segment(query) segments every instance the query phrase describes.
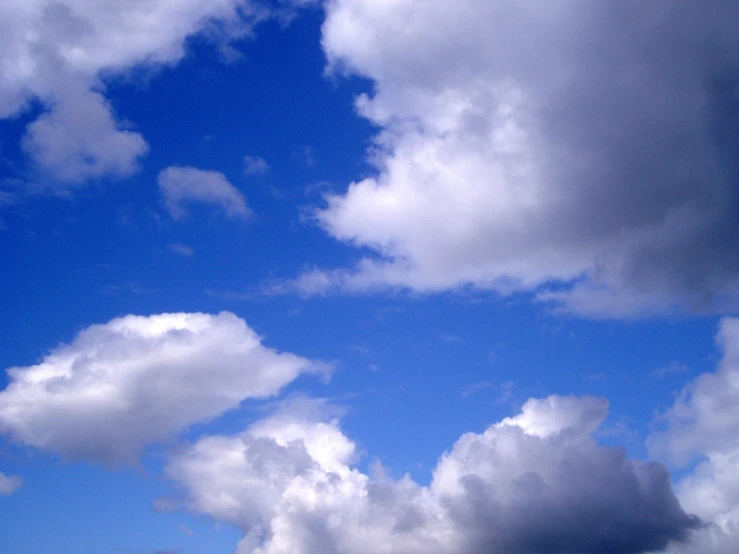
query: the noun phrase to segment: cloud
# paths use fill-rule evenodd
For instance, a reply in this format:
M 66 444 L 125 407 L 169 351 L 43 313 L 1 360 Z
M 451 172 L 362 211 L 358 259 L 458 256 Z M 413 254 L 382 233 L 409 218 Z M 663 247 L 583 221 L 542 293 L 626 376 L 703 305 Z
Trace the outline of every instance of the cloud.
M 90 0 L 5 0 L 0 7 L 0 70 L 4 78 L 0 81 L 0 118 L 13 117 L 24 111 L 33 100 L 40 102 L 45 110 L 38 119 L 30 124 L 23 142 L 24 148 L 49 183 L 62 186 L 101 176 L 123 177 L 137 170 L 137 160 L 147 152 L 146 140 L 117 120 L 104 96 L 104 80 L 139 66 L 155 67 L 178 62 L 185 54 L 187 37 L 205 32 L 215 43 L 225 46 L 229 40 L 249 34 L 254 24 L 269 16 L 269 12 L 247 0 L 155 0 L 144 2 L 101 2 Z
M 724 354 L 715 372 L 705 373 L 686 386 L 674 404 L 659 422 L 663 428 L 653 433 L 649 442 L 650 450 L 654 455 L 666 457 L 681 465 L 697 461 L 697 466 L 678 482 L 676 489 L 682 504 L 709 524 L 706 528 L 700 531 L 688 545 L 677 545 L 669 550 L 678 553 L 722 554 L 739 550 L 739 427 L 736 414 L 739 403 L 739 318 L 726 318 L 721 323 L 717 341 Z
M 488 381 L 480 381 L 482 382 L 473 383 L 462 388 L 460 395 L 461 398 L 468 398 L 482 391 L 493 388 L 495 386 Z
M 690 371 L 689 366 L 682 362 L 674 360 L 668 364 L 650 371 L 649 377 L 653 379 L 660 379 L 682 375 Z
M 195 532 L 187 526 L 181 523 L 180 522 L 179 527 L 179 528 L 183 534 L 189 537 L 195 536 Z
M 678 462 L 686 462 L 695 457 L 710 452 L 725 452 L 739 447 L 739 419 L 734 416 L 733 407 L 739 404 L 739 318 L 726 318 L 722 320 L 716 341 L 723 352 L 717 371 L 703 374 L 684 388 L 676 402 L 663 417 L 664 433 L 656 434 L 652 440 L 652 450 Z
M 315 157 L 313 148 L 306 145 L 300 147 L 295 149 L 292 154 L 293 159 L 299 162 L 307 168 L 311 168 L 317 165 L 317 161 Z
M 289 406 L 238 435 L 205 437 L 171 459 L 166 473 L 183 488 L 182 507 L 234 525 L 245 534 L 237 550 L 239 554 L 306 554 L 314 551 L 335 554 L 457 554 L 461 552 L 485 554 L 512 552 L 531 554 L 610 552 L 616 554 L 644 552 L 663 548 L 669 539 L 683 539 L 699 522 L 682 510 L 671 490 L 667 471 L 660 464 L 627 459 L 623 450 L 599 446 L 589 435 L 606 417 L 607 403 L 598 398 L 553 397 L 528 400 L 520 414 L 489 427 L 483 434 L 465 433 L 439 461 L 429 486 L 416 483 L 408 476 L 394 481 L 378 466 L 371 477 L 352 466 L 357 460 L 356 446 L 341 431 L 335 415 L 320 415 L 326 404 L 311 409 Z
M 182 243 L 172 243 L 168 245 L 169 250 L 180 255 L 187 257 L 191 257 L 194 253 L 193 248 L 186 244 Z
M 679 306 L 695 309 L 723 309 L 739 290 L 739 229 L 736 162 L 739 146 L 732 124 L 739 112 L 739 57 L 736 52 L 738 5 L 730 0 L 714 2 L 710 11 L 691 3 L 595 2 L 562 1 L 513 3 L 437 0 L 422 3 L 337 0 L 328 3 L 322 38 L 330 72 L 360 75 L 373 81 L 373 92 L 356 99 L 359 114 L 381 128 L 370 154 L 377 174 L 350 184 L 344 193 L 326 195 L 327 206 L 314 214 L 318 223 L 335 239 L 375 252 L 354 268 L 313 272 L 293 285 L 312 293 L 323 290 L 366 291 L 391 287 L 431 292 L 469 286 L 502 292 L 529 291 L 565 310 L 593 316 L 627 316 L 653 313 Z
M 158 183 L 168 210 L 174 219 L 181 219 L 187 215 L 185 204 L 200 202 L 213 205 L 223 210 L 227 216 L 232 218 L 249 216 L 251 212 L 242 193 L 228 181 L 222 173 L 187 167 L 171 166 L 161 172 L 158 177 Z
M 261 175 L 267 173 L 270 169 L 269 164 L 260 156 L 244 156 L 244 175 Z
M 56 97 L 49 110 L 28 126 L 23 141 L 23 149 L 46 175 L 53 175 L 55 179 L 68 183 L 82 183 L 92 178 L 107 176 L 120 178 L 130 176 L 139 170 L 138 160 L 148 152 L 148 145 L 140 134 L 124 129 L 115 120 L 108 103 L 100 93 L 88 90 L 83 86 L 67 86 L 65 92 L 57 91 Z
M 15 492 L 22 486 L 23 482 L 22 478 L 15 476 L 8 476 L 1 472 L 0 473 L 0 496 L 13 494 Z
M 71 343 L 55 348 L 37 365 L 7 369 L 10 384 L 0 394 L 0 432 L 28 445 L 57 452 L 70 459 L 111 463 L 133 460 L 147 444 L 163 440 L 194 423 L 207 421 L 239 405 L 244 399 L 272 397 L 301 374 L 327 372 L 327 366 L 289 353 L 280 353 L 261 344 L 260 337 L 234 314 L 223 312 L 217 315 L 194 313 L 159 314 L 146 317 L 129 315 L 83 329 Z

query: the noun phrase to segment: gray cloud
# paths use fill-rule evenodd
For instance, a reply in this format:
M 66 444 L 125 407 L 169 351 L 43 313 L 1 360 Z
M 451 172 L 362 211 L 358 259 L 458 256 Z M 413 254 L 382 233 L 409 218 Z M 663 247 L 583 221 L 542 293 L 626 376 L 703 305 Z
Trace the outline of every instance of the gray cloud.
M 270 170 L 269 164 L 260 156 L 244 156 L 244 175 L 262 175 L 266 173 Z
M 186 205 L 196 203 L 210 204 L 222 210 L 229 217 L 247 217 L 252 213 L 247 204 L 244 195 L 219 172 L 203 170 L 191 167 L 171 166 L 160 172 L 158 179 L 158 183 L 167 208 L 173 218 L 180 219 L 187 215 Z
M 429 486 L 420 485 L 407 476 L 399 480 L 390 479 L 379 467 L 371 477 L 352 466 L 356 460 L 355 445 L 342 433 L 335 417 L 316 418 L 320 411 L 288 408 L 259 422 L 240 435 L 204 437 L 171 460 L 166 473 L 185 490 L 180 506 L 235 525 L 245 534 L 237 550 L 238 554 L 398 554 L 518 553 L 533 554 L 610 552 L 620 554 L 644 552 L 663 548 L 669 540 L 683 540 L 699 521 L 682 510 L 670 487 L 668 471 L 659 464 L 627 459 L 624 450 L 599 446 L 590 436 L 605 417 L 608 403 L 598 398 L 551 397 L 527 402 L 518 416 L 506 419 L 479 434 L 467 433 L 440 459 Z
M 500 291 L 536 291 L 540 299 L 589 316 L 622 316 L 652 313 L 678 307 L 721 311 L 739 292 L 739 226 L 737 214 L 737 134 L 733 122 L 739 110 L 739 33 L 733 22 L 739 18 L 737 3 L 727 0 L 712 2 L 710 11 L 690 2 L 647 3 L 641 2 L 571 1 L 480 4 L 474 1 L 378 4 L 359 0 L 329 2 L 322 40 L 331 71 L 363 75 L 374 81 L 374 93 L 357 98 L 358 112 L 382 128 L 371 155 L 378 174 L 350 185 L 345 193 L 327 195 L 327 207 L 315 213 L 320 226 L 337 239 L 375 251 L 354 269 L 312 272 L 292 285 L 312 293 L 333 289 L 361 291 L 392 287 L 434 292 L 466 285 Z
M 124 127 L 116 121 L 108 103 L 99 92 L 88 90 L 84 83 L 62 83 L 55 90 L 55 99 L 50 110 L 40 116 L 27 127 L 22 143 L 23 149 L 36 163 L 45 175 L 53 175 L 54 179 L 66 183 L 81 183 L 88 179 L 104 176 L 127 177 L 138 171 L 138 160 L 148 152 L 148 145 L 141 135 Z

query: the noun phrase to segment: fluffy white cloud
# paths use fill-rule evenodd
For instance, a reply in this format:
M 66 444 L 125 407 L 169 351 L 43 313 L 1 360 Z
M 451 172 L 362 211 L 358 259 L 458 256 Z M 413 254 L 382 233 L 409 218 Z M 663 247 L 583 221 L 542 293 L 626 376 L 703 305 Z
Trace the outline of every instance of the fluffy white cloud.
M 171 460 L 167 473 L 185 489 L 181 506 L 237 526 L 245 535 L 237 550 L 239 554 L 438 554 L 549 553 L 590 554 L 594 552 L 635 553 L 663 548 L 669 539 L 682 539 L 698 522 L 682 510 L 672 492 L 667 471 L 659 464 L 627 459 L 623 450 L 599 446 L 589 435 L 606 416 L 607 404 L 602 398 L 551 398 L 528 401 L 520 414 L 490 427 L 482 434 L 467 433 L 440 459 L 429 486 L 422 486 L 407 476 L 397 481 L 385 476 L 380 467 L 372 477 L 351 466 L 356 458 L 355 445 L 340 431 L 336 418 L 316 418 L 316 410 L 295 410 L 292 406 L 260 422 L 239 436 L 214 436 L 203 438 Z
M 724 354 L 716 372 L 703 374 L 685 388 L 671 409 L 666 413 L 662 422 L 667 427 L 651 437 L 650 446 L 655 454 L 664 455 L 680 463 L 686 463 L 698 457 L 699 461 L 695 469 L 677 483 L 677 493 L 684 507 L 710 524 L 697 535 L 689 545 L 676 546 L 669 551 L 702 554 L 722 554 L 739 550 L 739 446 L 739 421 L 737 417 L 739 402 L 739 319 L 727 319 L 722 320 L 718 341 Z
M 20 477 L 16 476 L 9 476 L 0 471 L 0 495 L 10 495 L 17 491 L 22 485 L 23 481 Z
M 190 167 L 171 166 L 161 172 L 158 177 L 158 183 L 168 210 L 175 219 L 183 218 L 187 213 L 184 204 L 193 203 L 202 203 L 211 204 L 223 210 L 228 217 L 247 217 L 251 212 L 242 193 L 226 179 L 222 173 L 214 171 L 208 171 Z
M 163 314 L 146 317 L 130 315 L 86 328 L 71 343 L 54 349 L 36 366 L 8 368 L 10 383 L 0 394 L 0 432 L 29 445 L 55 451 L 72 459 L 85 459 L 105 462 L 130 461 L 149 443 L 162 440 L 193 423 L 209 420 L 238 405 L 245 399 L 271 397 L 301 374 L 327 371 L 328 367 L 288 353 L 280 353 L 261 344 L 260 337 L 234 314 L 223 312 L 217 315 L 194 313 Z
M 174 63 L 184 56 L 184 47 L 187 37 L 204 31 L 220 42 L 249 33 L 252 25 L 268 15 L 266 11 L 247 0 L 140 0 L 121 2 L 101 2 L 92 0 L 4 0 L 0 8 L 0 117 L 10 117 L 22 111 L 32 98 L 40 101 L 50 110 L 30 126 L 24 143 L 26 150 L 48 177 L 58 183 L 71 183 L 102 175 L 125 176 L 136 170 L 136 160 L 148 150 L 144 139 L 115 120 L 108 104 L 101 95 L 102 79 L 141 64 L 153 65 Z
M 346 193 L 327 196 L 328 206 L 316 213 L 319 224 L 337 239 L 375 251 L 355 269 L 308 273 L 296 285 L 309 293 L 327 289 L 364 290 L 381 287 L 404 287 L 420 291 L 434 291 L 468 285 L 502 291 L 537 290 L 550 282 L 568 285 L 540 297 L 589 315 L 622 315 L 660 310 L 678 302 L 704 308 L 715 295 L 735 294 L 739 286 L 739 237 L 736 158 L 739 150 L 732 122 L 738 112 L 739 56 L 737 50 L 739 7 L 731 0 L 713 1 L 711 11 L 690 3 L 541 1 L 480 3 L 475 0 L 394 1 L 329 0 L 322 38 L 331 71 L 362 75 L 374 81 L 374 93 L 357 98 L 358 112 L 383 129 L 371 154 L 378 175 L 350 184 Z

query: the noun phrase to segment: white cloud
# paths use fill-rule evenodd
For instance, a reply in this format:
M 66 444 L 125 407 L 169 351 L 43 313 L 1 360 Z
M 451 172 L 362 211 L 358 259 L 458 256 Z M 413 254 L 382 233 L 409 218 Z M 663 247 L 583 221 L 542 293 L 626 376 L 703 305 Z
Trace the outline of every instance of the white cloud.
M 261 344 L 260 337 L 234 314 L 223 312 L 217 315 L 194 313 L 159 314 L 147 317 L 130 315 L 86 328 L 69 344 L 57 347 L 35 366 L 8 368 L 10 383 L 0 394 L 0 432 L 28 445 L 58 452 L 68 458 L 112 462 L 133 460 L 145 445 L 162 440 L 194 423 L 210 420 L 250 398 L 266 398 L 274 395 L 301 374 L 327 371 L 327 366 L 287 353 L 280 353 Z
M 260 156 L 244 156 L 244 171 L 245 175 L 261 175 L 267 173 L 270 169 L 269 164 Z
M 724 318 L 716 341 L 724 353 L 716 372 L 703 374 L 685 388 L 673 406 L 663 418 L 667 429 L 665 433 L 655 435 L 652 441 L 652 447 L 655 452 L 665 454 L 677 462 L 685 462 L 696 456 L 704 455 L 711 452 L 725 453 L 739 447 L 739 418 L 735 417 L 733 407 L 739 405 L 739 318 Z
M 718 341 L 724 356 L 715 372 L 703 374 L 685 388 L 675 403 L 659 422 L 665 426 L 662 430 L 654 433 L 650 439 L 650 449 L 656 455 L 663 455 L 682 465 L 698 458 L 697 467 L 677 483 L 677 494 L 686 509 L 698 515 L 710 525 L 698 533 L 689 545 L 674 546 L 669 552 L 704 554 L 722 554 L 739 550 L 739 427 L 737 408 L 739 401 L 739 319 L 727 318 L 722 321 Z
M 21 477 L 15 476 L 10 476 L 6 475 L 2 472 L 0 472 L 0 496 L 5 495 L 10 495 L 17 491 L 22 485 L 23 481 Z
M 49 111 L 43 114 L 28 126 L 23 141 L 23 148 L 35 161 L 44 173 L 66 183 L 81 183 L 89 179 L 103 176 L 126 177 L 138 171 L 138 159 L 147 153 L 148 145 L 140 134 L 125 129 L 115 121 L 107 102 L 101 94 L 87 89 L 83 86 L 69 86 L 64 92 L 58 91 Z
M 179 219 L 187 215 L 185 205 L 191 203 L 200 203 L 211 204 L 223 210 L 228 217 L 248 217 L 251 212 L 242 193 L 226 179 L 222 173 L 214 171 L 208 171 L 190 167 L 171 166 L 161 172 L 158 177 L 158 183 L 168 210 L 174 219 Z
M 739 9 L 735 1 L 718 1 L 708 10 L 686 3 L 541 1 L 511 3 L 446 0 L 378 2 L 371 0 L 335 0 L 328 3 L 322 39 L 331 71 L 362 75 L 374 81 L 373 93 L 357 99 L 360 114 L 382 128 L 371 155 L 378 175 L 350 184 L 346 193 L 327 195 L 328 206 L 315 214 L 319 223 L 332 237 L 377 253 L 352 270 L 314 272 L 295 284 L 309 293 L 332 288 L 363 291 L 391 286 L 432 292 L 466 285 L 502 291 L 533 290 L 554 282 L 568 286 L 540 296 L 567 309 L 591 315 L 629 315 L 662 310 L 678 302 L 699 308 L 710 305 L 714 295 L 735 294 L 739 288 L 739 238 L 735 160 L 739 150 L 731 125 L 739 108 L 736 44 Z
M 623 450 L 598 446 L 589 434 L 606 417 L 607 403 L 599 398 L 552 398 L 528 401 L 519 415 L 492 426 L 481 434 L 467 433 L 439 460 L 430 486 L 422 486 L 407 476 L 393 481 L 378 467 L 372 477 L 352 466 L 357 457 L 355 445 L 341 431 L 335 417 L 316 417 L 321 410 L 289 407 L 256 424 L 239 436 L 207 436 L 171 459 L 167 474 L 183 487 L 185 494 L 180 506 L 237 526 L 245 535 L 237 550 L 238 554 L 431 554 L 552 553 L 590 554 L 594 552 L 635 553 L 662 548 L 670 538 L 682 538 L 697 522 L 682 511 L 670 488 L 668 472 L 659 464 L 626 459 Z
M 247 0 L 159 0 L 127 2 L 102 2 L 91 0 L 5 0 L 0 8 L 0 117 L 11 117 L 21 112 L 32 99 L 37 99 L 50 110 L 30 126 L 24 142 L 27 151 L 48 179 L 58 186 L 104 175 L 125 176 L 136 170 L 137 159 L 146 153 L 146 143 L 139 134 L 127 130 L 116 120 L 102 94 L 104 78 L 140 65 L 154 66 L 175 63 L 184 56 L 186 39 L 194 34 L 205 33 L 224 46 L 229 39 L 249 34 L 254 23 L 268 16 L 266 11 Z

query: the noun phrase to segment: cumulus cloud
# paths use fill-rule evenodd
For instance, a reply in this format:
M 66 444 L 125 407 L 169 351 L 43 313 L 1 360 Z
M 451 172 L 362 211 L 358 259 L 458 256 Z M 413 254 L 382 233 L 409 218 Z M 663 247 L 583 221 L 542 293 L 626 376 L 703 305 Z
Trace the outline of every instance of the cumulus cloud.
M 739 109 L 739 56 L 737 52 L 739 6 L 731 0 L 713 2 L 711 11 L 691 3 L 536 1 L 511 3 L 446 0 L 379 2 L 368 0 L 334 0 L 327 3 L 322 39 L 331 72 L 361 75 L 374 81 L 373 92 L 356 99 L 359 113 L 381 128 L 370 157 L 377 174 L 351 184 L 344 193 L 327 195 L 327 206 L 317 211 L 316 220 L 332 237 L 375 252 L 353 269 L 313 272 L 294 284 L 308 292 L 336 289 L 359 291 L 391 287 L 433 292 L 468 285 L 500 291 L 533 291 L 564 309 L 595 316 L 620 316 L 655 312 L 680 304 L 702 309 L 739 291 L 739 227 L 737 215 L 737 136 L 732 126 Z
M 669 552 L 683 553 L 720 554 L 739 550 L 739 428 L 736 411 L 739 404 L 739 319 L 727 318 L 722 321 L 717 340 L 723 351 L 723 357 L 716 371 L 701 375 L 684 389 L 675 403 L 659 422 L 665 427 L 650 438 L 650 451 L 684 465 L 697 459 L 698 463 L 692 471 L 677 483 L 677 491 L 682 504 L 690 511 L 697 514 L 709 524 L 687 545 L 674 546 Z
M 5 495 L 10 495 L 17 491 L 21 487 L 23 482 L 22 478 L 15 476 L 8 476 L 0 471 L 0 496 Z
M 245 534 L 236 551 L 240 554 L 369 554 L 548 553 L 590 554 L 594 552 L 633 553 L 662 549 L 670 539 L 681 540 L 699 523 L 684 512 L 672 492 L 667 470 L 659 464 L 628 459 L 623 450 L 599 446 L 589 435 L 605 418 L 608 404 L 600 398 L 550 398 L 528 401 L 519 415 L 491 426 L 481 434 L 467 433 L 441 458 L 427 487 L 406 476 L 395 481 L 378 468 L 372 477 L 354 467 L 357 457 L 355 444 L 344 435 L 335 416 L 317 417 L 324 405 L 312 410 L 287 408 L 253 425 L 241 435 L 204 437 L 172 459 L 166 473 L 184 489 L 181 506 L 238 527 Z
M 145 445 L 162 440 L 193 423 L 207 421 L 237 406 L 245 399 L 271 397 L 303 373 L 327 372 L 328 366 L 288 353 L 281 353 L 262 345 L 260 338 L 243 320 L 227 311 L 216 315 L 193 313 L 158 314 L 146 317 L 130 315 L 86 328 L 69 344 L 56 347 L 35 366 L 8 368 L 9 384 L 0 394 L 0 431 L 25 444 L 57 452 L 71 459 L 107 462 L 132 461 Z
M 158 177 L 158 183 L 167 208 L 173 218 L 180 219 L 187 215 L 186 204 L 195 203 L 201 203 L 210 204 L 223 210 L 226 215 L 232 218 L 249 216 L 251 212 L 242 193 L 226 179 L 222 173 L 214 171 L 208 171 L 190 167 L 171 166 L 161 172 Z
M 247 0 L 156 0 L 144 2 L 101 2 L 90 0 L 5 0 L 0 8 L 0 117 L 11 117 L 23 111 L 33 99 L 40 101 L 47 110 L 29 126 L 24 142 L 26 151 L 49 179 L 58 184 L 78 183 L 90 178 L 106 175 L 125 176 L 136 170 L 138 159 L 146 153 L 147 147 L 143 138 L 118 121 L 102 95 L 104 79 L 139 65 L 173 64 L 185 56 L 185 40 L 194 34 L 206 33 L 224 45 L 230 39 L 248 34 L 255 23 L 268 15 L 266 10 Z

